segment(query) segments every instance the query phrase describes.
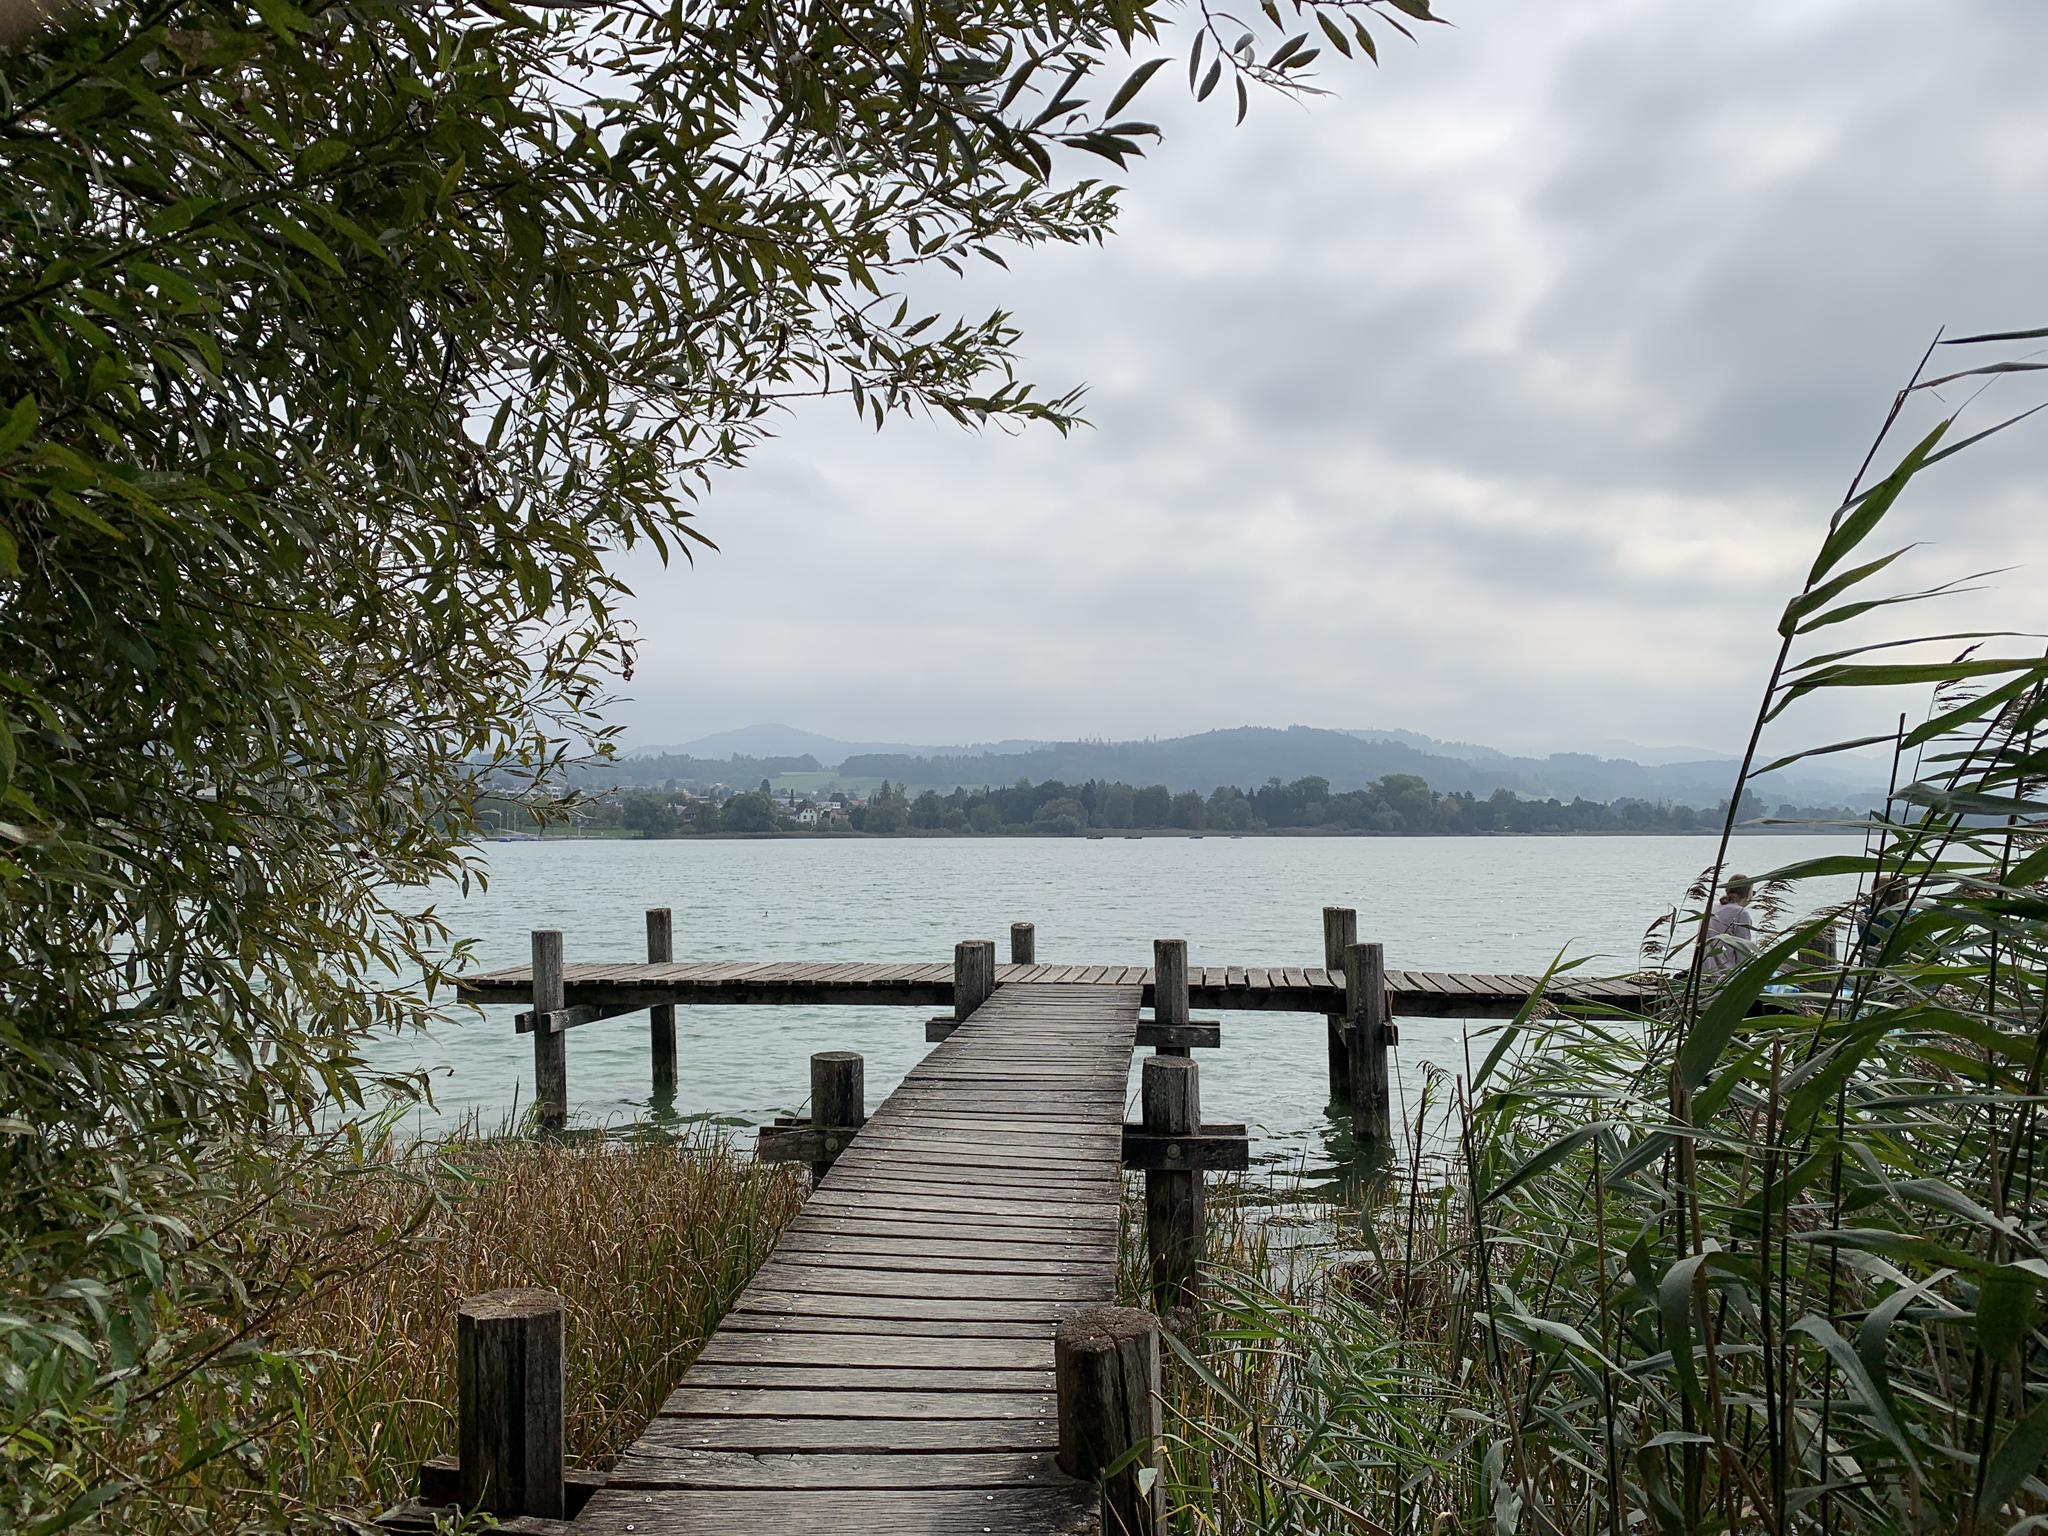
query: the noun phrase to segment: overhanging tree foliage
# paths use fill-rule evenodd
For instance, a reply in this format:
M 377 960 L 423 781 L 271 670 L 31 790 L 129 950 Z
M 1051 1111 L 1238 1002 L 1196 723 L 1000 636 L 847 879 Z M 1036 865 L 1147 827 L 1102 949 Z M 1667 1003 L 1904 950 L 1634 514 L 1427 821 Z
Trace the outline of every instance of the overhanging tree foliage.
M 1013 323 L 914 311 L 897 293 L 913 269 L 1000 259 L 1004 247 L 1103 238 L 1116 192 L 1086 171 L 1126 166 L 1154 130 L 1127 115 L 1155 71 L 1172 7 L 1143 0 L 971 0 L 951 7 L 816 0 L 551 5 L 171 0 L 87 15 L 0 58 L 0 899 L 0 1263 L 0 1465 L 10 1469 L 0 1524 L 101 1520 L 166 1464 L 161 1494 L 237 1443 L 233 1429 L 145 1458 L 136 1436 L 182 1382 L 259 1368 L 265 1297 L 220 1233 L 260 1231 L 287 1132 L 378 1092 L 356 1050 L 365 1035 L 425 1018 L 450 957 L 421 885 L 471 874 L 463 851 L 479 758 L 537 775 L 605 734 L 590 708 L 633 658 L 607 554 L 645 539 L 666 553 L 698 543 L 697 501 L 795 399 L 838 393 L 879 424 L 893 411 L 1067 428 L 1077 397 L 1039 394 L 1012 373 Z M 1246 17 L 1190 13 L 1189 86 L 1246 105 L 1248 84 L 1298 88 L 1321 52 L 1367 53 L 1424 0 L 1291 0 Z

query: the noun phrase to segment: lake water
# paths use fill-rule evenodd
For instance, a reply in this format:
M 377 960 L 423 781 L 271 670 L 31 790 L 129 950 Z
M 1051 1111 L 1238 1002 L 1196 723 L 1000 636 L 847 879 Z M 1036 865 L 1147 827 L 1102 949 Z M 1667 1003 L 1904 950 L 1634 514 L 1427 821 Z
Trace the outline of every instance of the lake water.
M 1004 959 L 1010 922 L 1034 921 L 1041 963 L 1149 963 L 1154 937 L 1185 937 L 1191 964 L 1321 964 L 1321 907 L 1355 906 L 1361 938 L 1383 942 L 1390 969 L 1541 971 L 1560 950 L 1592 957 L 1587 973 L 1635 969 L 1642 932 L 1712 860 L 1713 838 L 1211 838 L 565 841 L 489 844 L 489 890 L 443 903 L 456 934 L 476 939 L 483 968 L 525 963 L 533 927 L 560 927 L 569 963 L 644 958 L 644 908 L 673 908 L 676 960 L 949 961 L 957 939 L 993 937 Z M 808 1055 L 824 1048 L 862 1051 L 871 1109 L 923 1053 L 926 1008 L 713 1007 L 678 1010 L 678 1112 L 740 1126 L 797 1110 L 808 1095 Z M 1315 1167 L 1327 1159 L 1325 1024 L 1315 1015 L 1227 1013 L 1220 1050 L 1198 1052 L 1206 1117 L 1250 1123 L 1263 1159 Z M 489 1008 L 423 1036 L 380 1042 L 372 1052 L 379 1065 L 431 1068 L 437 1111 L 420 1116 L 426 1131 L 475 1111 L 490 1125 L 532 1097 L 531 1044 L 512 1030 L 512 1008 Z M 576 1028 L 566 1039 L 572 1121 L 586 1125 L 628 1123 L 647 1115 L 650 1077 L 645 1014 Z M 1465 1036 L 1489 1025 L 1414 1018 L 1401 1023 L 1395 1111 L 1416 1091 L 1425 1062 L 1461 1070 Z M 1844 847 L 1840 837 L 1773 836 L 1738 840 L 1730 864 L 1753 874 Z M 1816 886 L 1801 905 L 1848 894 Z

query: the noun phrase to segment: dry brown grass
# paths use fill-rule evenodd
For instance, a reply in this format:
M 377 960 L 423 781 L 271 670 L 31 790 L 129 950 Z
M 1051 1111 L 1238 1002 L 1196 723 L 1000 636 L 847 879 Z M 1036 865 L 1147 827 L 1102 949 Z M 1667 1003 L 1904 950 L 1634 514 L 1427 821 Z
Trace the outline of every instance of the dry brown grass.
M 227 1456 L 160 1487 L 158 1530 L 242 1531 L 327 1528 L 330 1515 L 372 1511 L 409 1494 L 420 1461 L 454 1450 L 454 1310 L 459 1298 L 504 1286 L 537 1286 L 559 1292 L 567 1301 L 567 1445 L 572 1461 L 602 1466 L 638 1434 L 802 1203 L 806 1183 L 789 1169 L 763 1167 L 722 1140 L 519 1142 L 471 1135 L 384 1158 L 328 1187 L 328 1200 L 306 1216 L 318 1235 L 294 1248 L 339 1273 L 278 1315 L 270 1331 L 276 1405 L 268 1430 Z M 164 1447 L 189 1438 L 188 1427 L 250 1406 L 185 1399 Z M 303 1370 L 303 1392 L 289 1389 Z

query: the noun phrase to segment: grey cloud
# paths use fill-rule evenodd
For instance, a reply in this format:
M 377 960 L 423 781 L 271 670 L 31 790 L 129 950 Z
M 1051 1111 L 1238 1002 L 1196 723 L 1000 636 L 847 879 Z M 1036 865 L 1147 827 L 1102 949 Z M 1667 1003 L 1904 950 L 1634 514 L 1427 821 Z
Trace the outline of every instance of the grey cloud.
M 1307 107 L 1261 102 L 1244 128 L 1162 97 L 1168 144 L 1132 174 L 1125 230 L 1107 250 L 1029 252 L 1003 274 L 919 284 L 919 296 L 972 314 L 1001 304 L 1023 323 L 1028 372 L 1051 387 L 1087 380 L 1096 428 L 1063 442 L 900 423 L 877 437 L 836 405 L 801 413 L 751 469 L 719 484 L 705 521 L 726 552 L 678 574 L 634 562 L 647 644 L 627 723 L 657 740 L 772 717 L 852 736 L 916 739 L 1186 731 L 1228 722 L 1397 723 L 1469 740 L 1729 740 L 1748 714 L 1777 606 L 1897 380 L 1935 325 L 2048 324 L 2048 113 L 2034 76 L 2048 49 L 2048 6 L 1988 5 L 1945 27 L 1909 0 L 1703 7 L 1616 0 L 1549 8 L 1472 0 L 1457 30 L 1390 53 L 1384 70 L 1333 76 L 1344 96 Z M 2038 515 L 2039 433 L 1975 453 L 1907 513 L 1906 531 L 1942 536 L 1930 575 L 2008 561 Z M 2000 594 L 2026 623 L 2034 583 Z

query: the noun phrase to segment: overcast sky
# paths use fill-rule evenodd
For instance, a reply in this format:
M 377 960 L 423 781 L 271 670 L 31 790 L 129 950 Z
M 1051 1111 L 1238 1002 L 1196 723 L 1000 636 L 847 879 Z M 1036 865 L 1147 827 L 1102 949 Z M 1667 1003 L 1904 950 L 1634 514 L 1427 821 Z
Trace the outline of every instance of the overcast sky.
M 1508 747 L 1548 749 L 1614 740 L 1737 746 L 1774 646 L 1773 623 L 1891 395 L 1934 332 L 2048 326 L 2048 6 L 2037 0 L 1730 0 L 1442 0 L 1458 24 L 1323 75 L 1335 98 L 1255 101 L 1247 124 L 1185 102 L 1184 72 L 1163 71 L 1141 101 L 1168 141 L 1131 174 L 1120 231 L 1106 248 L 1032 255 L 950 291 L 972 314 L 1001 302 L 1024 326 L 1027 375 L 1051 390 L 1085 382 L 1092 428 L 1066 440 L 897 420 L 879 435 L 837 405 L 800 416 L 707 503 L 704 525 L 723 550 L 679 569 L 631 563 L 644 649 L 628 700 L 611 711 L 640 746 L 771 720 L 869 741 L 1164 735 L 1234 725 L 1398 726 Z M 2006 434 L 1917 495 L 1899 532 L 1932 541 L 1912 574 L 1939 580 L 1980 566 L 2026 564 L 1962 620 L 2041 626 L 2048 428 Z

